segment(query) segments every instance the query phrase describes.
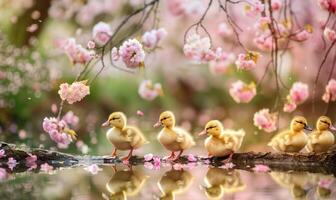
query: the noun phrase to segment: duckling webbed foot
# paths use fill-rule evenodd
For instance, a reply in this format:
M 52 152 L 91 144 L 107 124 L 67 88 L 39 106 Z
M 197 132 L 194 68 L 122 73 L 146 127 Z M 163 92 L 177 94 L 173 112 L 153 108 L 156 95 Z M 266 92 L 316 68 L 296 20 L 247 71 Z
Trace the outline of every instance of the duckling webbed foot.
M 182 149 L 179 153 L 172 161 L 175 161 L 179 159 L 183 152 L 183 151 Z
M 115 147 L 111 155 L 112 157 L 116 157 L 117 155 L 117 149 Z
M 120 159 L 123 161 L 130 161 L 128 160 L 132 157 L 133 149 L 131 149 L 128 155 Z
M 225 163 L 229 163 L 233 160 L 232 159 L 234 153 L 235 152 L 231 151 L 228 158 L 222 161 L 222 163 L 227 164 Z
M 165 159 L 169 160 L 170 161 L 174 159 L 175 157 L 175 153 L 173 150 L 170 155 L 170 156 L 165 157 Z

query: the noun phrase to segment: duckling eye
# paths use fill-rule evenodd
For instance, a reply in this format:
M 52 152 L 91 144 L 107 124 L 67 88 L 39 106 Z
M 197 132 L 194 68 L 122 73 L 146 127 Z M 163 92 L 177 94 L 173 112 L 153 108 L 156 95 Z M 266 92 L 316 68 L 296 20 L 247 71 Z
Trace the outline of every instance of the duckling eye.
M 303 125 L 306 125 L 306 123 L 299 121 L 294 121 Z
M 329 127 L 330 125 L 330 123 L 326 121 L 321 120 L 321 122 L 327 124 Z
M 207 130 L 212 129 L 217 127 L 215 126 L 211 126 L 205 129 Z

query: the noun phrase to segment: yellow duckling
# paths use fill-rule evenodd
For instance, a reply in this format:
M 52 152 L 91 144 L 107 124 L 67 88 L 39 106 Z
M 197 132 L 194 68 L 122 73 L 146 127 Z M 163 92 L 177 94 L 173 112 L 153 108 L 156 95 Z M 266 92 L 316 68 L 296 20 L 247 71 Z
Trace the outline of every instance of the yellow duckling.
M 132 155 L 134 149 L 138 149 L 139 148 L 148 142 L 141 131 L 136 127 L 127 125 L 127 119 L 124 113 L 120 112 L 113 112 L 109 117 L 107 121 L 102 124 L 102 126 L 109 126 L 113 127 L 109 129 L 106 134 L 107 140 L 114 145 L 114 150 L 112 154 L 112 156 L 116 156 L 117 150 L 130 150 L 128 155 L 125 157 L 121 159 L 126 160 L 128 160 Z
M 142 173 L 138 171 L 134 170 L 126 170 L 122 171 L 118 171 L 114 174 L 106 185 L 106 188 L 110 194 L 108 198 L 115 200 L 126 200 L 128 195 L 129 196 L 136 196 L 139 192 L 145 183 L 148 177 L 146 176 Z
M 189 188 L 193 180 L 193 176 L 188 171 L 184 170 L 176 170 L 172 169 L 164 174 L 157 184 L 162 194 L 160 198 L 158 199 L 163 200 L 174 200 L 176 194 L 181 194 Z
M 306 148 L 307 152 L 316 152 L 316 153 L 328 151 L 330 147 L 334 144 L 335 140 L 335 138 L 333 134 L 330 130 L 334 130 L 335 132 L 336 128 L 332 125 L 330 118 L 325 116 L 321 116 L 317 121 L 316 126 L 316 130 L 311 133 L 308 137 L 308 142 Z
M 241 180 L 239 172 L 235 170 L 228 170 L 221 168 L 209 168 L 209 169 L 204 179 L 206 186 L 204 187 L 204 191 L 208 199 L 222 199 L 224 193 L 233 193 L 244 190 L 246 185 Z
M 277 134 L 278 135 L 274 136 L 268 144 L 268 146 L 270 146 L 275 150 L 279 152 L 288 152 L 293 153 L 301 151 L 305 146 L 307 144 L 308 138 L 306 134 L 303 130 L 307 130 L 312 131 L 312 129 L 307 125 L 307 121 L 304 117 L 300 116 L 295 116 L 292 120 L 290 126 L 290 130 L 286 130 Z
M 189 133 L 185 130 L 182 128 L 175 126 L 175 117 L 172 111 L 165 111 L 160 114 L 159 121 L 153 126 L 156 127 L 163 126 L 163 128 L 158 135 L 157 139 L 164 147 L 170 151 L 171 151 L 171 155 L 167 158 L 172 160 L 176 160 L 180 157 L 184 150 L 188 149 L 195 145 L 194 139 L 193 138 L 190 133 Z M 179 151 L 179 155 L 175 156 L 175 151 Z
M 205 140 L 204 145 L 208 152 L 208 155 L 211 156 L 221 157 L 229 155 L 229 158 L 224 162 L 228 162 L 231 161 L 233 153 L 237 151 L 238 151 L 241 146 L 243 139 L 245 135 L 245 131 L 241 129 L 241 130 L 237 131 L 229 129 L 224 130 L 223 126 L 221 122 L 217 120 L 211 120 L 206 124 L 205 129 L 198 135 L 203 135 L 207 134 L 210 136 Z

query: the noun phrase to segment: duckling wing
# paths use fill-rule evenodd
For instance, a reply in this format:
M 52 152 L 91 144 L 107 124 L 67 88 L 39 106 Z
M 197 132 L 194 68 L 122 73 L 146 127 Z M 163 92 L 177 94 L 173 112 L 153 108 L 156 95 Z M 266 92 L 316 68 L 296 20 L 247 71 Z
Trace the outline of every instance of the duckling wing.
M 241 146 L 243 139 L 246 133 L 245 132 L 243 129 L 238 130 L 238 131 L 230 129 L 227 129 L 223 131 L 222 136 L 222 137 L 225 136 L 229 137 L 232 142 L 231 141 L 233 148 L 234 146 L 234 150 L 238 150 Z
M 183 143 L 187 145 L 188 146 L 194 146 L 195 144 L 194 140 L 190 133 L 185 130 L 182 128 L 178 127 L 174 127 L 174 132 L 176 133 L 177 137 L 176 141 L 180 143 Z
M 127 135 L 128 141 L 131 142 L 131 145 L 135 146 L 139 144 L 140 143 L 147 143 L 147 142 L 141 131 L 138 128 L 130 126 L 128 127 L 127 127 L 125 131 L 126 131 Z

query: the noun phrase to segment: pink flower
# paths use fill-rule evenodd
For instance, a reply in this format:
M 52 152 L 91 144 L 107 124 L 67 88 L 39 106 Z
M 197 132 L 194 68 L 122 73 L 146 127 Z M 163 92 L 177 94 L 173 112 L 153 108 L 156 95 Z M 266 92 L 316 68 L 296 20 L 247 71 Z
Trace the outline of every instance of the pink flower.
M 235 55 L 232 53 L 221 52 L 221 54 L 219 55 L 217 55 L 217 59 L 209 62 L 209 68 L 211 73 L 215 75 L 221 74 L 225 74 L 228 70 L 229 67 L 234 64 L 235 60 Z
M 30 156 L 26 157 L 25 161 L 26 159 L 26 165 L 30 166 L 34 164 L 36 164 L 37 158 L 37 156 L 36 155 L 28 154 Z
M 335 79 L 331 79 L 328 83 L 325 89 L 325 92 L 322 97 L 323 101 L 325 101 L 327 103 L 331 101 L 336 101 L 336 81 Z
M 151 49 L 155 48 L 162 39 L 167 35 L 167 31 L 163 28 L 158 28 L 160 29 L 154 29 L 150 31 L 144 33 L 142 37 L 142 41 L 145 47 Z
M 238 57 L 237 61 L 234 63 L 236 64 L 238 69 L 249 70 L 251 70 L 255 68 L 259 57 L 260 56 L 259 53 L 253 52 L 252 53 L 251 51 L 246 54 L 239 54 Z
M 111 56 L 113 61 L 118 61 L 120 57 L 118 50 L 116 47 L 113 47 L 111 51 Z
M 295 35 L 295 38 L 296 40 L 301 42 L 306 40 L 310 37 L 310 33 L 306 30 L 303 30 L 301 31 Z
M 54 102 L 51 106 L 51 110 L 53 114 L 54 113 L 55 114 L 58 110 L 58 108 L 56 104 Z
M 45 163 L 40 166 L 40 170 L 44 172 L 49 173 L 53 170 L 53 166 L 52 166 L 47 163 Z
M 272 37 L 267 36 L 263 35 L 262 35 L 260 36 L 259 36 L 255 38 L 254 37 L 254 42 L 257 46 L 260 49 L 266 51 L 271 51 L 274 45 L 273 46 L 273 41 Z
M 155 169 L 160 169 L 161 164 L 161 160 L 160 157 L 153 157 L 154 170 Z
M 179 163 L 175 163 L 173 166 L 173 169 L 176 170 L 182 170 L 183 169 L 183 165 Z
M 0 181 L 7 179 L 7 175 L 8 175 L 5 169 L 4 168 L 0 168 Z
M 248 85 L 243 82 L 239 80 L 231 84 L 231 86 L 229 90 L 229 92 L 234 101 L 238 103 L 247 103 L 251 101 L 256 94 L 256 87 L 254 83 L 255 82 L 253 82 Z
M 102 45 L 103 45 L 109 40 L 112 35 L 111 29 L 109 25 L 103 22 L 99 22 L 93 27 L 92 34 L 94 40 L 98 43 Z
M 318 0 L 318 2 L 321 8 L 328 11 L 329 12 L 335 13 L 336 11 L 336 1 L 334 0 Z
M 198 63 L 207 62 L 216 59 L 216 55 L 215 53 L 211 48 L 210 38 L 209 37 L 205 37 L 201 38 L 201 36 L 195 33 L 188 35 L 186 41 L 184 45 L 183 49 L 185 56 L 189 59 Z
M 197 160 L 197 159 L 193 154 L 189 154 L 187 158 L 189 162 L 196 162 Z
M 231 169 L 235 167 L 235 166 L 236 165 L 231 162 L 227 163 L 226 163 L 221 167 L 224 169 Z
M 277 115 L 276 113 L 271 113 L 270 114 L 269 109 L 263 109 L 255 113 L 253 118 L 254 124 L 257 127 L 261 130 L 263 130 L 267 132 L 272 132 L 276 130 L 277 129 L 276 125 L 278 116 Z
M 223 37 L 227 37 L 232 35 L 233 33 L 232 29 L 225 23 L 223 22 L 219 24 L 218 27 L 217 31 L 220 36 Z
M 153 158 L 153 154 L 147 154 L 145 155 L 144 156 L 144 160 L 147 161 L 151 161 Z
M 187 164 L 187 168 L 191 170 L 192 169 L 196 167 L 197 165 L 197 163 L 195 162 L 188 162 Z
M 132 68 L 143 67 L 144 65 L 145 56 L 145 52 L 142 45 L 138 40 L 134 39 L 130 39 L 126 41 L 120 46 L 119 51 L 120 58 L 121 58 L 128 68 Z
M 144 116 L 144 112 L 140 110 L 136 110 L 138 111 L 136 112 L 138 116 Z
M 97 164 L 91 164 L 93 165 L 89 165 L 89 166 L 84 168 L 84 170 L 88 171 L 89 172 L 93 175 L 98 174 L 99 171 L 103 171 L 102 170 Z
M 84 64 L 91 60 L 93 58 L 94 54 L 95 53 L 84 48 L 80 45 L 77 45 L 75 40 L 74 38 L 70 38 L 66 40 L 63 45 L 63 49 L 73 63 L 79 63 Z
M 74 82 L 70 85 L 67 83 L 62 83 L 58 92 L 59 95 L 62 100 L 66 100 L 69 104 L 73 104 L 73 103 L 81 101 L 84 97 L 90 94 L 89 86 L 86 85 L 86 81 L 82 81 L 78 82 Z
M 274 11 L 280 10 L 282 6 L 282 2 L 279 0 L 273 0 L 271 6 Z
M 95 47 L 95 43 L 94 42 L 90 40 L 89 42 L 88 40 L 87 47 L 89 49 L 94 49 Z
M 150 162 L 144 162 L 144 167 L 150 170 L 154 169 L 154 165 Z
M 61 120 L 59 121 L 55 118 L 52 117 L 48 118 L 44 118 L 42 126 L 43 126 L 44 131 L 48 133 L 51 139 L 57 143 L 60 144 L 60 147 L 65 148 L 69 145 L 72 140 L 71 135 L 66 131 L 70 130 L 68 128 L 68 126 L 64 120 Z
M 7 162 L 8 168 L 10 168 L 13 172 L 13 170 L 17 164 L 17 162 L 14 158 L 10 157 L 10 159 L 9 157 Z
M 63 120 L 69 125 L 75 127 L 77 126 L 79 122 L 79 118 L 71 111 L 69 111 L 63 116 L 62 120 Z
M 292 86 L 289 93 L 288 99 L 297 105 L 301 104 L 305 101 L 306 101 L 309 95 L 308 86 L 308 85 L 301 82 L 295 82 Z
M 143 80 L 140 85 L 138 90 L 138 94 L 144 99 L 148 101 L 152 101 L 153 100 L 158 96 L 163 95 L 163 93 L 162 88 L 160 83 L 156 83 L 153 85 L 151 80 Z
M 266 165 L 260 164 L 258 164 L 254 166 L 253 171 L 257 172 L 261 172 L 261 173 L 270 171 L 270 168 Z
M 5 156 L 6 153 L 4 149 L 0 149 L 0 158 L 6 157 Z
M 332 42 L 332 41 L 336 40 L 336 32 L 333 30 L 327 27 L 324 29 L 323 35 L 324 33 L 324 37 L 328 40 Z
M 254 0 L 250 2 L 250 4 L 245 5 L 245 14 L 248 16 L 253 17 L 260 13 L 265 9 L 265 5 L 258 0 Z
M 333 182 L 333 180 L 331 179 L 324 179 L 320 180 L 318 184 L 319 186 L 324 188 L 329 189 L 331 185 Z
M 297 107 L 297 105 L 293 102 L 286 102 L 284 105 L 283 111 L 286 112 L 290 113 L 294 111 Z

